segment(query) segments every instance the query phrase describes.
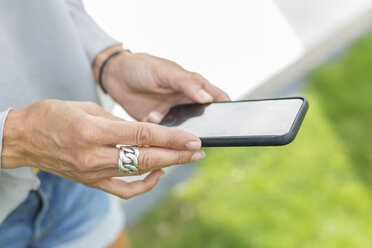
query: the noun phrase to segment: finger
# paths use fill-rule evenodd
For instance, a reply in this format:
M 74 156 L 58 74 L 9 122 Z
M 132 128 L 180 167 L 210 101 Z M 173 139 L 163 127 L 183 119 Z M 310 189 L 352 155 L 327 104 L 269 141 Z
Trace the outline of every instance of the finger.
M 197 81 L 198 79 L 203 88 L 204 89 L 210 94 L 211 94 L 215 102 L 216 101 L 231 101 L 231 100 L 227 93 L 225 92 L 221 89 L 212 84 L 206 79 L 201 75 L 197 73 L 193 72 L 192 74 L 193 74 Z
M 110 121 L 112 120 L 97 120 L 95 124 L 99 127 L 100 133 L 96 139 L 103 144 L 121 144 L 139 146 L 151 146 L 164 147 L 181 150 L 199 150 L 201 147 L 201 141 L 197 136 L 182 130 L 171 128 L 150 123 L 138 122 Z
M 207 80 L 199 74 L 194 72 L 185 72 L 182 79 L 183 80 L 173 81 L 173 87 L 177 90 L 182 93 L 189 98 L 196 102 L 201 103 L 205 103 L 215 101 L 229 101 L 230 99 L 228 95 L 224 91 L 213 85 Z
M 128 199 L 136 195 L 144 193 L 150 191 L 164 174 L 164 171 L 160 170 L 157 170 L 150 173 L 145 179 L 136 181 L 129 183 L 122 180 L 113 178 L 107 179 L 95 184 L 96 187 L 100 189 L 124 199 Z
M 156 111 L 152 111 L 154 112 L 150 112 L 143 120 L 144 122 L 148 122 L 156 124 L 159 124 L 163 118 L 164 116 L 160 113 Z
M 205 156 L 205 151 L 201 150 L 195 152 L 174 150 L 165 148 L 155 147 L 145 147 L 140 149 L 138 160 L 138 166 L 141 173 L 150 171 L 162 168 L 173 165 L 182 164 L 193 162 L 203 159 Z
M 205 153 L 202 149 L 194 152 L 188 151 L 183 151 L 157 147 L 140 147 L 139 150 L 138 163 L 138 167 L 140 174 L 162 168 L 172 165 L 183 164 L 191 162 L 195 162 L 205 158 Z M 102 158 L 94 164 L 96 165 L 92 165 L 89 171 L 94 172 L 100 171 L 102 178 L 105 178 L 117 176 L 123 176 L 123 174 L 118 171 L 119 149 L 113 148 L 101 149 L 101 151 L 106 153 L 99 156 Z M 127 175 L 133 175 L 128 173 Z
M 175 89 L 183 94 L 192 100 L 199 103 L 205 103 L 214 101 L 214 99 L 212 95 L 206 91 L 203 87 L 203 85 L 200 80 L 197 79 L 192 73 L 186 72 L 185 72 L 181 80 L 179 80 L 173 83 Z

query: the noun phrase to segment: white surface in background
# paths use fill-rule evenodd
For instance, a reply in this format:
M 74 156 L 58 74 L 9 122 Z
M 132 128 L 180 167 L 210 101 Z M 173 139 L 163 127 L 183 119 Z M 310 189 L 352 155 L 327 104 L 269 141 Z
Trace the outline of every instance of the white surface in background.
M 273 1 L 267 0 L 254 1 L 248 0 L 233 0 L 227 1 L 217 0 L 207 0 L 201 1 L 193 0 L 183 1 L 161 0 L 156 1 L 142 0 L 123 1 L 105 0 L 90 0 L 84 2 L 88 12 L 110 35 L 123 42 L 123 46 L 130 49 L 134 52 L 145 52 L 175 61 L 187 69 L 200 73 L 210 81 L 228 92 L 232 99 L 238 99 L 281 70 L 297 59 L 302 53 L 302 45 L 281 14 Z M 118 114 L 118 108 L 114 112 Z
M 333 35 L 333 33 L 341 29 L 364 13 L 372 8 L 372 0 L 299 0 L 275 0 L 278 6 L 283 12 L 287 19 L 307 48 L 311 48 L 328 39 Z

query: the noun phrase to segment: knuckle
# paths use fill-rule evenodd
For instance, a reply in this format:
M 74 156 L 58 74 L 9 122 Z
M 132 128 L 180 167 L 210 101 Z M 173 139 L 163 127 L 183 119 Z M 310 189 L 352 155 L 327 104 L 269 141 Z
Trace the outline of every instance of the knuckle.
M 194 80 L 198 83 L 200 83 L 204 81 L 204 78 L 199 74 L 195 72 L 190 72 L 189 74 L 192 79 Z
M 39 105 L 44 106 L 42 105 L 47 105 L 52 104 L 50 103 L 54 100 L 47 99 L 43 99 L 38 101 L 33 105 Z
M 58 104 L 64 102 L 60 100 L 50 99 L 42 99 L 38 101 L 33 104 L 33 105 L 44 106 L 49 106 Z
M 139 163 L 140 171 L 142 174 L 145 173 L 146 170 L 154 165 L 156 161 L 156 159 L 153 154 L 149 152 L 144 152 L 146 153 L 142 153 L 142 156 L 141 154 Z
M 185 77 L 183 82 L 185 83 L 178 84 L 179 89 L 181 92 L 185 92 L 190 86 L 190 85 L 192 86 L 193 84 L 188 83 L 193 81 L 192 77 L 187 77 L 189 76 Z
M 144 145 L 150 145 L 151 139 L 152 141 L 152 133 L 148 126 L 143 125 L 139 125 L 139 126 L 137 129 L 135 136 L 135 140 L 137 144 L 141 146 Z
M 77 122 L 76 127 L 76 134 L 75 132 L 76 137 L 78 140 L 79 141 L 86 144 L 92 144 L 96 143 L 96 137 L 97 131 L 95 127 L 90 123 L 86 120 L 82 120 L 82 121 Z
M 86 106 L 86 108 L 94 110 L 93 109 L 101 108 L 100 107 L 97 103 L 96 103 L 88 101 L 86 102 L 81 103 L 85 106 Z
M 174 135 L 169 135 L 166 141 L 167 146 L 170 147 L 177 147 L 183 145 L 180 143 L 182 143 L 180 139 L 180 135 L 176 133 L 172 134 Z
M 200 78 L 201 76 L 201 75 L 195 72 L 191 71 L 189 73 L 191 74 L 189 75 L 195 78 Z
M 189 162 L 189 158 L 190 156 L 188 154 L 181 152 L 178 153 L 175 163 L 176 161 L 176 164 L 181 164 Z
M 169 59 L 169 63 L 173 66 L 178 67 L 180 67 L 179 64 L 174 61 L 170 60 Z
M 46 115 L 52 111 L 59 101 L 57 100 L 46 99 L 43 99 L 36 102 L 29 106 L 27 113 L 29 113 L 29 114 L 37 112 L 41 114 Z
M 169 129 L 162 138 L 164 143 L 166 147 L 171 148 L 183 148 L 185 145 L 185 135 L 184 131 L 180 130 L 173 129 Z

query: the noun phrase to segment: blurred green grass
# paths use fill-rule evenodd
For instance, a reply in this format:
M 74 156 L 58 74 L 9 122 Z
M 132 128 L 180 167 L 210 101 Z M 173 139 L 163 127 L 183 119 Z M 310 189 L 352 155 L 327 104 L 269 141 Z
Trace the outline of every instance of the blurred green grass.
M 207 150 L 207 157 L 199 166 L 195 176 L 189 181 L 173 190 L 169 198 L 129 229 L 134 247 L 205 247 L 209 248 L 232 247 L 371 247 L 372 241 L 372 58 L 372 35 L 368 35 L 356 43 L 334 61 L 316 70 L 308 81 L 305 96 L 309 99 L 310 107 L 298 136 L 292 144 L 284 147 L 258 148 L 216 148 Z

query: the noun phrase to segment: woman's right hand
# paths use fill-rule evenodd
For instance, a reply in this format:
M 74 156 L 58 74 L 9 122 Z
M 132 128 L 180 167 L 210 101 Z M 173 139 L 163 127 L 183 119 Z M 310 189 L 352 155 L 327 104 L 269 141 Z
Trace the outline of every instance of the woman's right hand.
M 2 168 L 8 169 L 26 166 L 34 167 L 83 184 L 87 186 L 100 189 L 126 199 L 148 191 L 155 186 L 159 179 L 164 173 L 161 168 L 171 165 L 186 163 L 202 159 L 205 155 L 201 147 L 201 140 L 194 135 L 183 131 L 148 123 L 129 122 L 116 117 L 107 112 L 95 103 L 87 102 L 73 102 L 54 100 L 41 100 L 29 106 L 11 111 L 8 115 L 4 129 L 2 159 Z M 112 177 L 135 175 L 118 172 L 119 149 L 116 148 L 116 144 L 121 144 L 137 146 L 141 146 L 138 161 L 140 174 L 152 171 L 145 179 L 129 183 Z

